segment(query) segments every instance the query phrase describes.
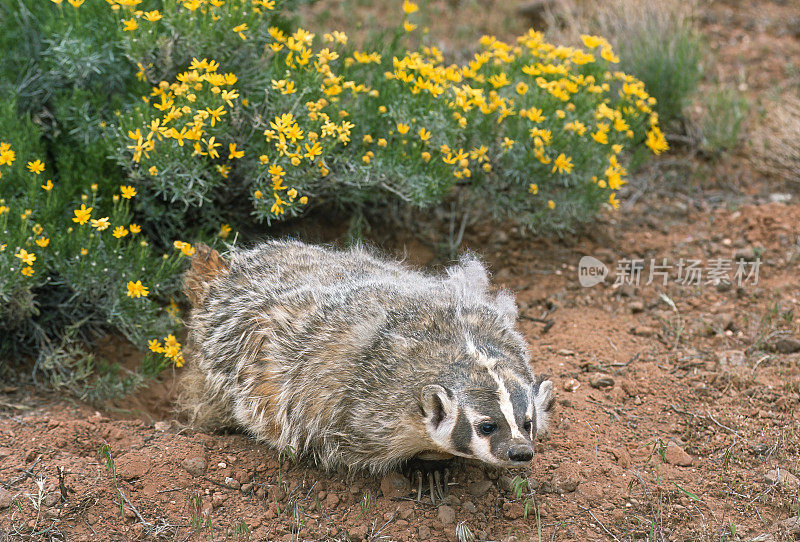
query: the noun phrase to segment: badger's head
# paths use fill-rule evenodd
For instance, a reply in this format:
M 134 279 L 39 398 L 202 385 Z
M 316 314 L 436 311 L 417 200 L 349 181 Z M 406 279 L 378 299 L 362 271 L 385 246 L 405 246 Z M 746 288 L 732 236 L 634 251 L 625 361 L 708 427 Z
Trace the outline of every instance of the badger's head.
M 487 369 L 487 378 L 483 385 L 477 385 L 474 377 L 469 387 L 457 389 L 437 384 L 427 385 L 421 390 L 421 401 L 427 433 L 441 451 L 464 457 L 476 459 L 497 466 L 519 466 L 528 463 L 534 455 L 533 442 L 537 434 L 547 431 L 548 414 L 552 404 L 552 382 L 548 380 L 527 380 L 520 375 L 510 375 L 504 372 Z

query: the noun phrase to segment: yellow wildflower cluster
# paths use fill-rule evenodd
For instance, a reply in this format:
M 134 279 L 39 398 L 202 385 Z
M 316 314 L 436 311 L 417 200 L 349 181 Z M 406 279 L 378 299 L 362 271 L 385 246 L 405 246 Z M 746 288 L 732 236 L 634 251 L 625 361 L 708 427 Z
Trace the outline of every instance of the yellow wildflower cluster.
M 174 335 L 170 334 L 162 339 L 163 343 L 157 339 L 155 339 L 148 341 L 148 347 L 151 352 L 162 354 L 174 363 L 176 367 L 182 367 L 185 361 L 181 349 L 181 345 L 177 340 Z

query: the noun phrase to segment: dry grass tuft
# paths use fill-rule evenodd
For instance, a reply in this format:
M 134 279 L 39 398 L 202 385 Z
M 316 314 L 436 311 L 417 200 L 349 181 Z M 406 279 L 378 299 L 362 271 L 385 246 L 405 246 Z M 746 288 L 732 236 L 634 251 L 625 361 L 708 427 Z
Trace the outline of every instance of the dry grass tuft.
M 800 98 L 789 96 L 784 98 L 768 109 L 772 112 L 758 126 L 752 139 L 752 156 L 751 160 L 755 168 L 764 174 L 773 175 L 789 181 L 800 182 L 800 125 Z

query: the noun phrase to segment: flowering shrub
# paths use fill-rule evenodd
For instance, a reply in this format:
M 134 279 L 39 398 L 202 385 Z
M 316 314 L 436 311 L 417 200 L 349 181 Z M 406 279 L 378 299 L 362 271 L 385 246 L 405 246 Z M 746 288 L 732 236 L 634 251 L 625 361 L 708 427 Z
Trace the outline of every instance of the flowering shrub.
M 268 221 L 301 214 L 308 206 L 325 200 L 361 206 L 386 196 L 419 205 L 435 204 L 456 184 L 468 185 L 474 197 L 498 215 L 511 218 L 534 230 L 561 230 L 591 218 L 603 203 L 617 207 L 616 191 L 625 183 L 624 154 L 643 142 L 656 154 L 668 148 L 650 98 L 640 80 L 612 68 L 619 61 L 606 39 L 584 35 L 585 50 L 554 46 L 533 30 L 510 45 L 487 35 L 479 41 L 481 49 L 467 65 L 447 65 L 435 46 L 409 51 L 401 45 L 414 35 L 416 4 L 404 2 L 405 22 L 382 50 L 362 51 L 349 47 L 347 35 L 336 31 L 319 37 L 301 28 L 289 33 L 274 25 L 276 2 L 200 1 L 169 4 L 163 12 L 142 10 L 139 1 L 113 0 L 117 8 L 131 17 L 122 19 L 129 36 L 128 49 L 139 67 L 139 77 L 154 82 L 142 102 L 120 118 L 117 140 L 118 162 L 128 168 L 132 181 L 171 206 L 178 201 L 186 208 L 205 206 L 213 213 L 220 197 L 248 196 L 254 217 Z M 185 44 L 186 65 L 168 80 L 152 76 L 170 72 L 158 50 L 165 34 Z
M 181 260 L 195 251 L 185 239 L 227 238 L 234 223 L 280 221 L 326 203 L 357 209 L 389 198 L 420 206 L 437 204 L 458 185 L 480 207 L 536 231 L 561 231 L 592 218 L 601 207 L 618 207 L 617 192 L 625 182 L 627 155 L 644 147 L 657 154 L 667 149 L 652 98 L 639 80 L 614 68 L 619 60 L 605 38 L 583 35 L 584 48 L 556 47 L 534 30 L 509 43 L 484 35 L 472 59 L 463 65 L 447 63 L 438 48 L 418 43 L 416 3 L 403 1 L 403 23 L 375 49 L 355 49 L 342 31 L 317 35 L 292 25 L 281 13 L 292 13 L 292 4 L 269 0 L 53 0 L 15 8 L 19 28 L 0 37 L 8 53 L 0 88 L 16 98 L 0 107 L 0 268 L 0 346 L 6 354 L 30 353 L 42 368 L 68 350 L 89 344 L 97 331 L 115 329 L 149 353 L 148 366 L 155 371 L 169 363 L 181 364 L 176 297 Z

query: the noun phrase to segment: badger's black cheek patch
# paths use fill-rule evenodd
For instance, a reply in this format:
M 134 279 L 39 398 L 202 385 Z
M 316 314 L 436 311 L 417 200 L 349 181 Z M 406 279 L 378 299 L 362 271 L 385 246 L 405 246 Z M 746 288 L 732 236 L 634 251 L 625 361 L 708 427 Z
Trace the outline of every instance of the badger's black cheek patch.
M 452 434 L 452 444 L 455 451 L 465 454 L 470 454 L 472 451 L 470 445 L 472 438 L 473 431 L 472 427 L 462 409 L 459 411 Z

